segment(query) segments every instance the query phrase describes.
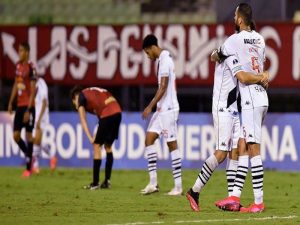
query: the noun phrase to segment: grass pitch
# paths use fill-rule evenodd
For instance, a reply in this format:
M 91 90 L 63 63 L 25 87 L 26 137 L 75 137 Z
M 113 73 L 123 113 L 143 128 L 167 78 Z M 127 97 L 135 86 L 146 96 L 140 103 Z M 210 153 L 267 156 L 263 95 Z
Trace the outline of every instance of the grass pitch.
M 201 213 L 192 212 L 185 197 L 172 197 L 163 195 L 173 187 L 173 181 L 171 171 L 163 170 L 158 170 L 160 192 L 149 196 L 143 196 L 138 193 L 148 183 L 148 176 L 147 171 L 113 171 L 112 180 L 112 189 L 91 191 L 83 190 L 82 186 L 91 182 L 91 170 L 83 169 L 58 169 L 55 173 L 51 174 L 48 169 L 43 169 L 40 175 L 34 176 L 27 180 L 20 179 L 22 168 L 0 168 L 0 225 L 37 224 L 42 225 L 63 224 L 85 224 L 90 225 L 97 224 L 136 224 L 241 224 L 245 225 L 256 224 L 300 224 L 300 173 L 291 173 L 272 171 L 265 171 L 264 200 L 267 210 L 259 214 L 245 214 L 221 211 L 214 206 L 214 202 L 226 196 L 227 190 L 225 175 L 225 171 L 216 171 L 211 179 L 203 190 L 200 197 Z M 193 184 L 198 174 L 197 170 L 183 170 L 183 183 L 185 191 Z M 247 205 L 253 201 L 250 177 L 248 175 L 242 198 L 242 204 Z M 103 170 L 101 175 L 103 179 Z

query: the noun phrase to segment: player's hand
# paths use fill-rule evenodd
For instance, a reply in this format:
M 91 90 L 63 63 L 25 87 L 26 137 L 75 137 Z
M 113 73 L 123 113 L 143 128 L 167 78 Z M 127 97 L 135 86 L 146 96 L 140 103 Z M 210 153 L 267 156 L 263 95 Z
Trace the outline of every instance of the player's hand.
M 146 107 L 142 114 L 142 118 L 144 119 L 148 119 L 147 118 L 152 111 L 152 110 L 149 106 L 147 107 Z
M 217 52 L 219 50 L 216 49 L 214 50 L 213 51 L 211 54 L 210 58 L 212 62 L 219 62 L 220 59 L 219 58 Z
M 28 111 L 27 110 L 24 114 L 23 119 L 23 123 L 27 123 L 29 120 L 30 116 L 30 112 Z
M 42 129 L 40 127 L 40 121 L 37 121 L 36 125 L 35 125 L 37 130 L 38 130 Z
M 264 71 L 262 74 L 262 78 L 260 82 L 261 85 L 265 88 L 269 87 L 268 86 L 269 80 L 269 72 L 268 71 Z
M 94 138 L 91 136 L 88 137 L 88 138 L 91 144 L 94 144 Z
M 12 104 L 10 103 L 9 102 L 8 109 L 9 114 L 12 114 L 13 110 L 12 109 Z

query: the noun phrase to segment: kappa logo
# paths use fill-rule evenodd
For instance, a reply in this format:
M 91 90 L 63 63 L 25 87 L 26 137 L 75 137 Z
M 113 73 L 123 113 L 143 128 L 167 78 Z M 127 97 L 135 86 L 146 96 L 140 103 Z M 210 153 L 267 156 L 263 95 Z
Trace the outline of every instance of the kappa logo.
M 250 101 L 246 101 L 245 104 L 246 105 L 250 105 Z
M 233 60 L 233 65 L 237 64 L 238 62 L 238 60 L 236 59 Z
M 222 141 L 221 146 L 226 146 L 225 142 L 223 142 Z
M 249 134 L 248 137 L 252 138 L 254 136 L 251 134 Z
M 225 109 L 221 108 L 220 107 L 219 112 L 224 112 L 224 110 Z

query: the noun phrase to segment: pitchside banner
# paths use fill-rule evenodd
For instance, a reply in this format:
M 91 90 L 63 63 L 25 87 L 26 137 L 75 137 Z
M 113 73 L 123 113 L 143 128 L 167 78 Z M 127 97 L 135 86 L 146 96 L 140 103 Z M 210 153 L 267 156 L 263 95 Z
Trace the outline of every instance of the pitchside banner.
M 143 37 L 152 32 L 158 37 L 160 46 L 170 51 L 174 60 L 178 85 L 200 85 L 204 86 L 211 85 L 213 81 L 214 64 L 210 62 L 209 57 L 212 51 L 223 43 L 226 38 L 234 32 L 234 24 L 208 25 L 146 25 L 107 26 L 109 25 L 91 26 L 6 26 L 0 27 L 0 76 L 13 80 L 15 72 L 15 65 L 18 59 L 17 49 L 19 43 L 27 40 L 31 46 L 30 58 L 36 64 L 38 73 L 45 76 L 48 83 L 78 84 L 87 85 L 102 84 L 100 85 L 156 84 L 155 67 L 141 50 Z M 258 30 L 266 40 L 266 48 L 267 68 L 270 73 L 271 87 L 300 87 L 300 25 L 291 23 L 269 23 L 267 24 L 257 24 Z
M 261 150 L 265 168 L 284 170 L 296 170 L 300 171 L 300 114 L 279 114 L 268 114 L 262 132 L 262 137 Z M 57 165 L 65 167 L 90 167 L 92 164 L 92 148 L 80 124 L 78 114 L 74 112 L 70 113 L 50 113 L 51 124 L 46 128 L 44 137 L 43 144 L 47 145 L 55 152 L 59 160 Z M 215 149 L 215 138 L 211 114 L 197 113 L 181 113 L 179 117 L 178 142 L 182 154 L 183 164 L 183 168 L 200 168 L 203 162 Z M 120 128 L 119 139 L 114 146 L 114 168 L 123 169 L 143 169 L 147 168 L 147 161 L 145 157 L 144 147 L 145 131 L 148 122 L 142 121 L 140 113 L 123 113 L 122 123 Z M 6 113 L 0 113 L 0 166 L 18 166 L 24 164 L 24 157 L 13 140 L 12 127 L 13 116 Z M 171 168 L 170 156 L 165 142 L 156 142 L 159 161 L 158 168 Z M 88 116 L 88 123 L 96 125 L 89 128 L 93 130 L 97 124 L 97 119 L 93 116 Z M 41 165 L 47 165 L 47 155 L 42 154 Z

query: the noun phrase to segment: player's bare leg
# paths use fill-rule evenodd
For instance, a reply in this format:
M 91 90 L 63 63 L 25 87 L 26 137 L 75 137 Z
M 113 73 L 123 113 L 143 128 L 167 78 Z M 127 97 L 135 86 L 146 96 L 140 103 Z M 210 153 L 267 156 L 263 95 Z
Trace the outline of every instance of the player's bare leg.
M 104 147 L 106 152 L 106 156 L 105 173 L 105 179 L 101 184 L 100 188 L 106 189 L 111 187 L 111 181 L 110 183 L 112 169 L 113 163 L 113 157 L 112 144 L 104 144 Z
M 36 127 L 35 132 L 34 142 L 33 153 L 33 167 L 32 169 L 33 173 L 39 173 L 40 169 L 39 168 L 39 158 L 41 155 L 42 151 L 46 153 L 49 157 L 50 159 L 50 163 L 49 161 L 51 171 L 53 171 L 56 169 L 57 165 L 57 157 L 55 156 L 55 152 L 51 152 L 51 150 L 48 146 L 44 146 L 42 145 L 43 131 L 42 129 Z
M 155 148 L 154 144 L 156 140 L 159 136 L 157 133 L 153 132 L 148 132 L 146 133 L 145 146 L 146 146 L 145 149 L 148 161 L 148 169 L 150 180 L 149 184 L 143 189 L 140 192 L 143 194 L 149 194 L 154 193 L 159 191 L 157 180 L 157 152 Z
M 190 205 L 193 211 L 200 211 L 199 202 L 199 194 L 202 189 L 208 181 L 211 176 L 216 168 L 221 163 L 226 159 L 227 155 L 227 151 L 216 150 L 215 153 L 208 158 L 205 161 L 193 187 L 186 193 L 186 197 L 188 198 Z
M 238 155 L 239 153 L 238 162 L 238 166 L 235 180 L 234 181 L 233 190 L 231 196 L 230 196 L 215 203 L 215 205 L 221 209 L 231 211 L 239 211 L 241 206 L 240 205 L 240 199 L 245 180 L 247 175 L 249 163 L 249 158 L 247 146 L 244 138 L 240 138 L 238 142 Z
M 240 212 L 246 212 L 255 213 L 264 211 L 265 207 L 263 201 L 263 176 L 264 174 L 262 161 L 260 153 L 260 144 L 256 143 L 247 143 L 247 146 L 249 151 L 251 167 L 252 178 L 252 182 L 254 197 L 254 203 L 252 204 L 247 208 L 241 208 Z
M 32 173 L 37 174 L 40 172 L 39 165 L 39 158 L 41 155 L 41 148 L 42 134 L 42 130 L 38 128 L 35 129 L 35 134 L 33 150 L 33 154 Z
M 102 156 L 101 153 L 101 149 L 99 144 L 93 144 L 94 159 L 93 162 L 93 182 L 91 184 L 84 186 L 84 189 L 92 190 L 99 189 L 100 187 L 99 182 L 99 178 L 101 163 Z
M 167 143 L 170 153 L 172 161 L 172 170 L 174 181 L 174 187 L 169 193 L 168 191 L 168 195 L 177 196 L 182 195 L 182 186 L 181 167 L 181 155 L 179 150 L 178 147 L 177 141 L 176 140 L 174 141 L 167 142 Z

